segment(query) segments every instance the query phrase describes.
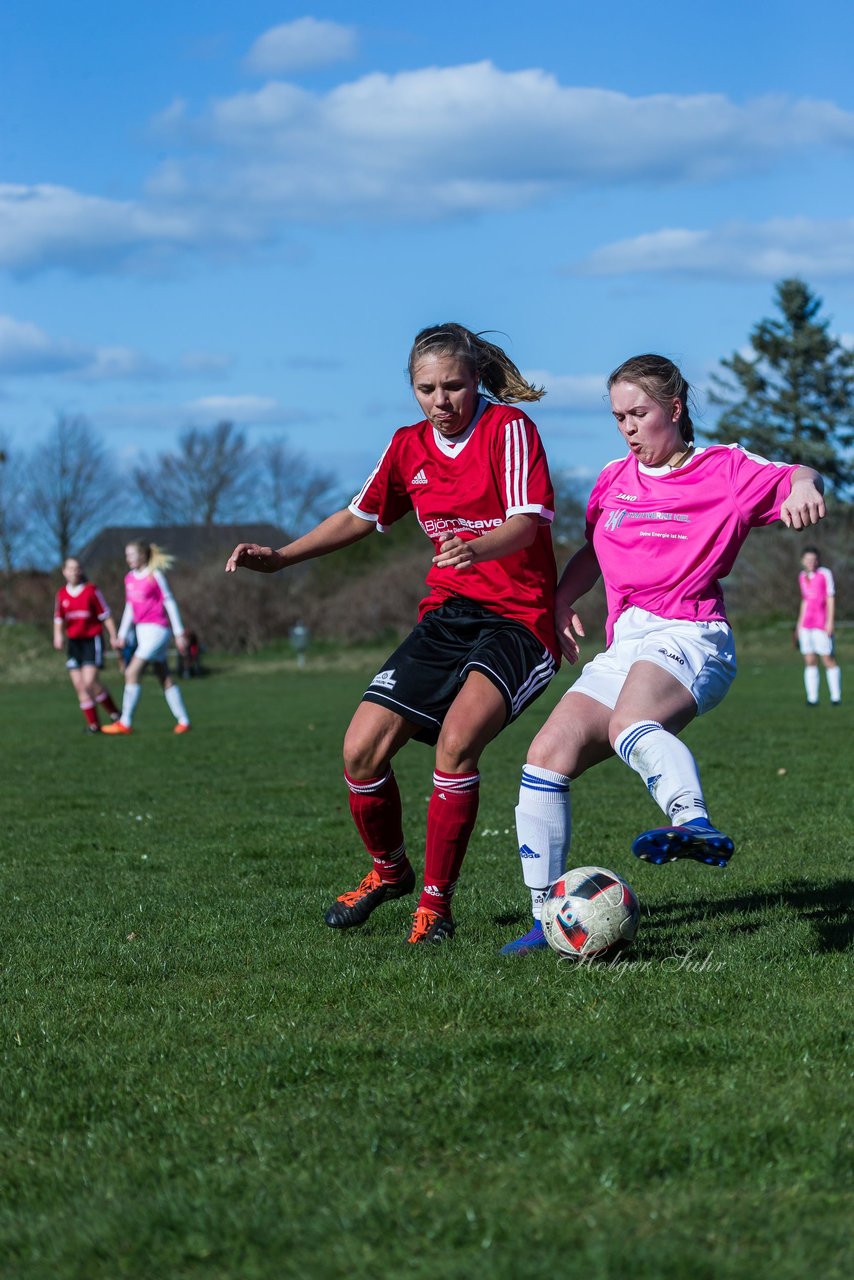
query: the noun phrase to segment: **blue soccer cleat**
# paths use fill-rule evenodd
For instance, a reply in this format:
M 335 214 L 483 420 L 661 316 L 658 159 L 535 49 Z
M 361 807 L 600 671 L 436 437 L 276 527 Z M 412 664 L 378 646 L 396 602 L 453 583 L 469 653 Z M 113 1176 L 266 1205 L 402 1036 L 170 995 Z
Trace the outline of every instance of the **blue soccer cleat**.
M 734 850 L 733 840 L 718 830 L 706 819 L 696 819 L 683 825 L 653 829 L 639 835 L 632 844 L 632 851 L 637 858 L 659 865 L 683 859 L 687 859 L 722 868 L 726 867 Z
M 549 945 L 542 930 L 542 926 L 540 920 L 534 920 L 532 927 L 526 934 L 504 945 L 500 950 L 500 954 L 522 956 L 537 951 L 547 950 Z

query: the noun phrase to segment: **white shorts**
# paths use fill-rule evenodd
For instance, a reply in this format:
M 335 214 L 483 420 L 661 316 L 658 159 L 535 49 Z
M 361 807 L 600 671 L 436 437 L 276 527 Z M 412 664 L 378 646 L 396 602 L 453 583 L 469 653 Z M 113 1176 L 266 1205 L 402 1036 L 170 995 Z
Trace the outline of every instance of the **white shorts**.
M 167 660 L 171 632 L 169 628 L 154 623 L 140 623 L 136 625 L 137 646 L 132 657 L 138 657 L 146 661 L 163 662 Z
M 826 631 L 816 628 L 800 628 L 798 634 L 799 649 L 802 655 L 818 655 L 824 657 L 833 655 L 833 639 Z
M 723 699 L 736 675 L 736 654 L 731 628 L 724 621 L 705 622 L 665 619 L 633 606 L 622 614 L 615 625 L 613 641 L 607 650 L 588 663 L 567 694 L 582 693 L 613 709 L 632 665 L 639 660 L 654 663 L 672 675 L 689 690 L 697 704 L 698 714 L 709 711 Z

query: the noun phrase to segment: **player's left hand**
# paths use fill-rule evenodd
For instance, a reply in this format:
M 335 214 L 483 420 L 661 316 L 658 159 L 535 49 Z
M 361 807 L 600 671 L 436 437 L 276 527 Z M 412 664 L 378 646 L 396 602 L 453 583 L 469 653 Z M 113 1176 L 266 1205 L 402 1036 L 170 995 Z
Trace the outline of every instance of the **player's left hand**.
M 824 497 L 811 479 L 803 479 L 793 483 L 790 495 L 783 503 L 780 510 L 780 518 L 787 527 L 797 530 L 816 524 L 826 515 Z
M 189 650 L 189 644 L 185 631 L 180 634 L 175 636 L 175 642 L 177 650 L 182 656 L 186 656 Z
M 442 541 L 440 552 L 432 560 L 433 565 L 442 568 L 466 569 L 474 563 L 475 559 L 472 540 L 463 539 L 453 534 Z

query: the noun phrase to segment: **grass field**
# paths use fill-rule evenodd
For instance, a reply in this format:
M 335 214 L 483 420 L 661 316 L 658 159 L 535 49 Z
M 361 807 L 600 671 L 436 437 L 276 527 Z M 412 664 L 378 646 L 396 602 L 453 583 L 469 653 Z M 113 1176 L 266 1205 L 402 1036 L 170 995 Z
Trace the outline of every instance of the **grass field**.
M 684 863 L 658 869 L 634 862 L 627 845 L 657 814 L 635 776 L 614 760 L 576 783 L 574 862 L 609 865 L 632 881 L 644 909 L 638 941 L 622 966 L 578 966 L 547 954 L 514 961 L 496 952 L 527 923 L 511 821 L 522 760 L 531 737 L 566 684 L 566 676 L 484 756 L 481 812 L 455 905 L 458 937 L 434 952 L 405 947 L 411 903 L 389 904 L 362 930 L 340 936 L 322 925 L 323 906 L 364 872 L 340 775 L 340 737 L 369 669 L 305 671 L 239 666 L 185 686 L 195 733 L 178 739 L 159 691 L 147 682 L 132 739 L 87 738 L 67 681 L 2 685 L 5 772 L 2 940 L 3 1069 L 0 1096 L 0 1274 L 13 1278 L 462 1276 L 709 1277 L 850 1276 L 852 1067 L 850 1045 L 852 840 L 848 798 L 853 705 L 806 711 L 797 656 L 754 635 L 742 650 L 740 679 L 723 707 L 684 735 L 697 752 L 713 817 L 736 837 L 738 853 L 725 873 Z M 397 761 L 410 845 L 419 866 L 432 756 L 414 744 Z

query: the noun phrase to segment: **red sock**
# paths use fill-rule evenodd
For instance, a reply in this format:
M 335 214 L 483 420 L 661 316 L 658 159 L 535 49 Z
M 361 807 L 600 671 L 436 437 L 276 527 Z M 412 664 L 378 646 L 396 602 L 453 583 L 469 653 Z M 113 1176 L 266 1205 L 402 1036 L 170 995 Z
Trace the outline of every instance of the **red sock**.
M 95 704 L 90 700 L 84 703 L 80 703 L 80 708 L 89 726 L 95 728 L 99 728 L 99 721 Z
M 116 717 L 120 715 L 120 711 L 114 702 L 109 692 L 105 689 L 95 697 L 96 703 L 103 706 L 108 714 L 112 717 Z
M 389 768 L 384 776 L 357 781 L 344 772 L 349 791 L 350 810 L 357 829 L 380 877 L 385 883 L 399 883 L 411 868 L 406 853 L 402 824 L 402 810 L 400 794 L 393 771 Z
M 435 771 L 434 776 L 434 790 L 428 806 L 424 886 L 418 905 L 446 916 L 451 915 L 451 901 L 478 811 L 480 776 L 478 772 L 460 775 L 451 775 Z

